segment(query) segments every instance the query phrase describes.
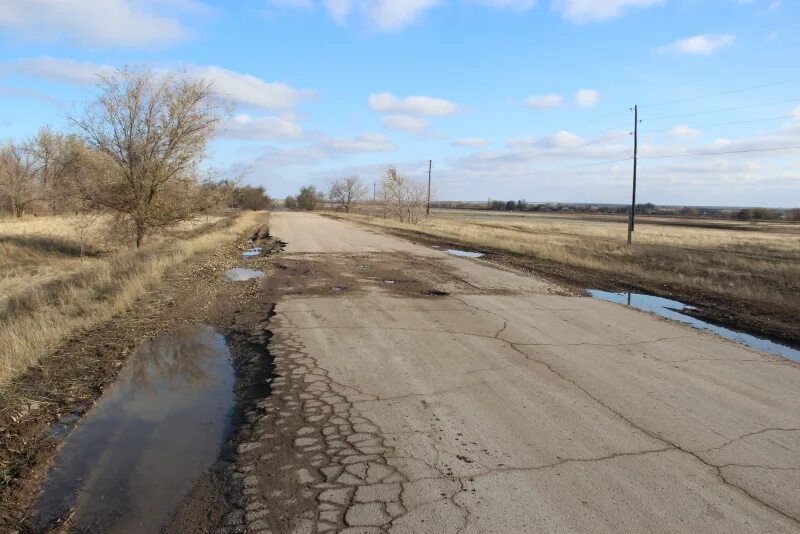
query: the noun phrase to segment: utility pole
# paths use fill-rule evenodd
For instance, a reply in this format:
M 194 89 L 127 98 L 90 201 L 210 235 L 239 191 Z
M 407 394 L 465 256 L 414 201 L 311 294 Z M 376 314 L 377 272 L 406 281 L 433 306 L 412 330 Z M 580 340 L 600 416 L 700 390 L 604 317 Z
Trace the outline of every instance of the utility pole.
M 373 181 L 373 195 L 372 208 L 371 212 L 373 217 L 376 215 L 376 183 L 377 182 Z
M 432 160 L 429 160 L 428 184 L 427 199 L 426 217 L 430 215 L 431 190 L 431 178 L 432 164 Z
M 633 107 L 634 113 L 634 129 L 633 133 L 634 137 L 633 164 L 632 198 L 631 209 L 629 219 L 627 243 L 629 247 L 632 246 L 632 237 L 635 227 L 636 188 L 637 184 L 637 168 L 638 146 L 638 126 L 639 122 L 638 117 L 638 104 Z

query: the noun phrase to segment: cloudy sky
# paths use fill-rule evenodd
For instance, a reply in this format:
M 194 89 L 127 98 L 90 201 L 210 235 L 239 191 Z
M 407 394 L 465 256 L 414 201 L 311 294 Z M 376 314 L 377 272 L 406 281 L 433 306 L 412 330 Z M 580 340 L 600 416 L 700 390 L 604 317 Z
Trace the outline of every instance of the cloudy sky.
M 279 198 L 310 182 L 323 187 L 333 178 L 353 174 L 372 184 L 389 163 L 422 180 L 432 159 L 436 198 L 474 200 L 493 198 L 545 201 L 624 203 L 629 198 L 634 103 L 640 105 L 640 200 L 664 204 L 800 206 L 800 3 L 795 0 L 241 0 L 230 2 L 207 0 L 1 0 L 0 5 L 0 140 L 24 138 L 46 123 L 66 129 L 65 116 L 92 97 L 97 76 L 126 65 L 178 70 L 212 81 L 217 92 L 234 110 L 214 141 L 211 165 L 227 172 L 244 172 L 248 183 L 263 185 Z

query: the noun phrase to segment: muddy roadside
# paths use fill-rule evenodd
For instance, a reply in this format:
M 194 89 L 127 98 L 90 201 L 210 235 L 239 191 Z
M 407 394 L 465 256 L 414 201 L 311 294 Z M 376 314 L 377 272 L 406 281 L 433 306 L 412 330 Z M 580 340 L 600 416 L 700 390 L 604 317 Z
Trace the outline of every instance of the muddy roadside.
M 242 252 L 254 245 L 264 249 L 260 257 L 246 259 L 247 267 L 270 272 L 270 253 L 279 250 L 281 244 L 270 237 L 266 226 L 260 226 L 212 253 L 195 256 L 168 272 L 160 283 L 139 300 L 131 310 L 69 341 L 0 391 L 0 528 L 2 532 L 37 531 L 30 524 L 33 504 L 61 443 L 84 414 L 88 413 L 101 395 L 116 379 L 128 358 L 143 342 L 182 325 L 207 324 L 230 339 L 231 354 L 237 374 L 244 372 L 248 358 L 242 355 L 248 352 L 250 360 L 259 336 L 253 336 L 268 318 L 272 303 L 269 294 L 262 290 L 263 279 L 234 283 L 226 281 L 222 275 L 225 270 L 243 265 Z M 268 359 L 258 358 L 258 370 L 247 369 L 254 376 L 268 371 Z
M 713 324 L 768 338 L 795 348 L 800 348 L 800 324 L 796 310 L 776 305 L 767 308 L 744 299 L 732 300 L 720 298 L 716 295 L 698 292 L 694 289 L 678 285 L 658 285 L 642 280 L 573 267 L 524 254 L 515 254 L 495 249 L 480 249 L 483 254 L 482 261 L 546 279 L 571 290 L 577 295 L 588 295 L 587 290 L 592 289 L 615 292 L 629 292 L 650 294 L 682 302 L 696 308 L 685 313 Z M 444 249 L 453 248 L 468 251 L 478 251 L 468 243 L 438 238 L 419 232 L 387 228 L 363 223 L 367 227 L 426 246 Z

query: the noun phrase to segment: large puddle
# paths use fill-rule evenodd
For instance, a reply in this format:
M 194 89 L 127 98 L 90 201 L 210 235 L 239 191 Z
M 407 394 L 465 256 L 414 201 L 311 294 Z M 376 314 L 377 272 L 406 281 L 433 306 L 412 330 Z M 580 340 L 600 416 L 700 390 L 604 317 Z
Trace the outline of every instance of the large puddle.
M 231 411 L 234 405 L 234 373 L 225 339 L 208 326 L 192 325 L 177 329 L 141 346 L 131 358 L 118 379 L 101 398 L 91 411 L 67 437 L 49 474 L 35 508 L 37 529 L 46 530 L 55 520 L 71 515 L 69 531 L 116 533 L 157 532 L 200 475 L 216 461 L 229 428 Z
M 794 361 L 800 361 L 800 350 L 769 340 L 709 323 L 681 312 L 692 307 L 680 302 L 655 296 L 633 293 L 615 293 L 596 290 L 587 290 L 593 298 L 623 304 L 689 325 L 696 328 L 713 332 L 727 339 L 770 354 L 781 356 Z

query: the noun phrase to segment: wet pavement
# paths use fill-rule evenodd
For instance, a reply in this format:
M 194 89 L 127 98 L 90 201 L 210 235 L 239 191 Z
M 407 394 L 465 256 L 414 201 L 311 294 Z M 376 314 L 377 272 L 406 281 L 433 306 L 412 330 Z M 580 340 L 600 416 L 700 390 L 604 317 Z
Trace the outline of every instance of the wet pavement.
M 654 313 L 660 316 L 686 324 L 699 329 L 713 332 L 724 338 L 767 353 L 779 356 L 795 361 L 800 361 L 800 350 L 768 339 L 762 338 L 709 323 L 681 312 L 694 308 L 681 302 L 655 296 L 635 293 L 616 293 L 597 290 L 588 290 L 591 296 L 596 299 L 622 304 L 642 310 Z
M 226 340 L 207 325 L 189 325 L 170 332 L 141 346 L 122 371 L 116 383 L 111 386 L 91 411 L 67 437 L 43 487 L 42 493 L 35 507 L 37 529 L 46 530 L 61 518 L 71 516 L 69 527 L 79 532 L 132 533 L 157 531 L 199 476 L 215 462 L 230 428 L 230 416 L 234 403 L 234 373 Z

